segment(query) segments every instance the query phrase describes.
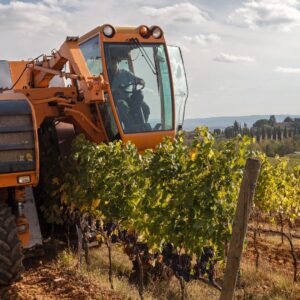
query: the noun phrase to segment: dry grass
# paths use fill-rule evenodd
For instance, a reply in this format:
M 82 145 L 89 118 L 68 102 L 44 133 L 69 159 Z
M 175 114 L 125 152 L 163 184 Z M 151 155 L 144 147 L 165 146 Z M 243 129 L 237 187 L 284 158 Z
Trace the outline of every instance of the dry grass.
M 236 293 L 236 299 L 263 300 L 272 299 L 281 300 L 300 300 L 300 284 L 294 284 L 290 275 L 286 275 L 284 271 L 280 272 L 276 272 L 268 265 L 262 262 L 258 271 L 256 271 L 252 260 L 244 258 L 241 268 L 242 275 L 241 286 Z M 73 254 L 64 251 L 60 256 L 57 263 L 59 266 L 77 273 L 80 272 L 80 276 L 87 277 L 105 290 L 110 290 L 110 284 L 108 278 L 108 271 L 109 267 L 107 250 L 104 246 L 97 249 L 93 249 L 91 252 L 92 263 L 91 268 L 91 272 L 87 272 L 84 264 L 80 270 L 76 267 L 77 259 Z M 128 278 L 132 267 L 132 263 L 119 247 L 114 246 L 112 258 L 114 287 L 115 294 L 122 299 L 139 299 L 138 290 L 136 286 L 129 283 Z M 174 277 L 168 282 L 153 283 L 146 288 L 145 295 L 145 299 L 160 299 L 158 300 L 170 299 L 175 300 L 180 299 L 180 287 L 177 279 Z M 214 300 L 219 298 L 220 292 L 214 288 L 200 281 L 193 281 L 186 284 L 188 299 L 193 300 Z M 98 299 L 102 299 L 100 295 Z
M 108 278 L 109 264 L 107 250 L 104 246 L 102 248 L 91 250 L 91 258 L 92 262 L 91 267 L 91 271 L 87 272 L 85 263 L 79 270 L 77 266 L 77 258 L 73 253 L 65 252 L 61 253 L 58 259 L 57 264 L 59 268 L 63 268 L 76 273 L 80 273 L 80 276 L 88 277 L 89 279 L 98 284 L 105 290 L 110 289 L 110 284 Z M 132 267 L 132 263 L 119 247 L 114 246 L 113 249 L 112 261 L 114 289 L 117 295 L 124 299 L 140 299 L 137 287 L 129 283 L 128 280 Z M 169 299 L 180 300 L 180 288 L 178 280 L 174 277 L 168 282 L 159 282 L 153 283 L 146 287 L 144 298 L 147 299 Z M 186 284 L 187 293 L 190 300 L 199 300 L 218 299 L 220 293 L 216 289 L 205 284 L 199 281 L 194 281 Z
M 254 264 L 248 260 L 242 262 L 241 268 L 242 272 L 241 288 L 237 292 L 237 299 L 270 300 L 268 299 L 285 300 L 295 300 L 300 299 L 300 283 L 293 283 L 293 279 L 291 275 L 286 274 L 284 269 L 280 270 L 280 272 L 276 271 L 269 266 L 266 262 L 261 262 L 259 269 L 256 271 Z
M 80 273 L 81 276 L 88 277 L 90 280 L 95 282 L 99 285 L 105 290 L 110 290 L 110 283 L 108 277 L 108 262 L 107 253 L 105 253 L 105 249 L 104 247 L 100 249 L 95 249 L 91 251 L 91 271 L 87 272 L 84 262 L 80 270 L 77 266 L 77 257 L 72 253 L 68 252 L 64 252 L 59 256 L 57 264 L 61 267 L 73 272 Z M 125 274 L 130 270 L 125 268 L 130 262 L 123 260 L 125 259 L 115 260 L 118 256 L 119 251 L 114 251 L 113 266 L 113 271 L 114 273 L 113 278 L 114 288 L 116 292 L 120 298 L 125 299 L 139 299 L 138 291 L 135 286 L 130 285 L 128 282 L 128 278 Z M 99 299 L 102 299 L 101 295 L 99 295 Z M 122 276 L 122 271 L 125 276 Z

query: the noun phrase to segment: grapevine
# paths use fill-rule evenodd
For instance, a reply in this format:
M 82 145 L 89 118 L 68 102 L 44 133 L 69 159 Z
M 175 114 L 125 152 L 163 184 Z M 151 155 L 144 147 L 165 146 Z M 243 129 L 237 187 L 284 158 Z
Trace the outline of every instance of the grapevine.
M 245 162 L 250 156 L 259 156 L 262 162 L 262 168 L 255 198 L 255 211 L 265 212 L 273 216 L 280 214 L 293 222 L 299 214 L 300 200 L 300 167 L 288 170 L 286 161 L 277 157 L 273 165 L 264 154 L 251 151 L 249 146 L 252 142 L 250 138 L 238 136 L 234 139 L 217 143 L 207 128 L 198 128 L 191 144 L 185 143 L 184 134 L 180 132 L 175 140 L 167 138 L 153 150 L 146 150 L 144 154 L 139 154 L 134 144 L 117 141 L 106 144 L 96 145 L 79 136 L 74 142 L 72 154 L 63 164 L 64 174 L 54 180 L 59 187 L 57 191 L 61 198 L 61 205 L 70 212 L 78 214 L 80 222 L 88 215 L 94 220 L 81 229 L 84 238 L 85 227 L 96 228 L 98 239 L 105 241 L 111 258 L 111 240 L 123 242 L 125 252 L 132 256 L 140 287 L 141 298 L 143 293 L 143 284 L 147 282 L 143 266 L 147 265 L 153 272 L 153 278 L 163 276 L 164 265 L 172 270 L 173 274 L 179 278 L 182 288 L 184 288 L 181 278 L 188 280 L 202 278 L 207 275 L 210 282 L 214 283 L 214 265 L 225 260 L 226 246 L 230 238 L 232 224 Z M 196 265 L 191 265 L 191 257 L 197 257 Z M 108 229 L 106 224 L 113 224 L 113 229 Z M 149 267 L 156 256 L 155 266 Z M 98 226 L 94 226 L 92 222 L 97 222 Z

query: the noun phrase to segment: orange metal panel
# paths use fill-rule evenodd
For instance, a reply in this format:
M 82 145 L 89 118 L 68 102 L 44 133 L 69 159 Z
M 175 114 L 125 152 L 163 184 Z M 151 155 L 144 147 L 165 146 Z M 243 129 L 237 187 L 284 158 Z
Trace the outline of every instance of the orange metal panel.
M 51 88 L 30 88 L 25 90 L 23 89 L 14 89 L 15 92 L 24 94 L 24 95 L 32 101 L 36 100 L 47 99 L 55 97 L 57 97 L 58 94 L 67 99 L 69 99 L 76 100 L 77 92 L 75 87 L 53 87 Z
M 142 43 L 165 43 L 164 35 L 163 34 L 161 38 L 157 39 L 156 39 L 151 36 L 148 38 L 143 38 L 139 33 L 140 26 L 136 27 L 113 27 L 116 31 L 115 35 L 111 38 L 105 36 L 102 32 L 104 25 L 96 28 L 92 30 L 79 38 L 79 43 L 81 43 L 84 41 L 89 39 L 97 34 L 101 33 L 101 38 L 103 42 L 125 42 L 130 38 L 138 38 L 138 40 Z
M 9 61 L 9 62 L 11 73 L 13 83 L 15 83 L 18 79 L 18 82 L 15 86 L 15 88 L 20 89 L 24 87 L 28 88 L 30 85 L 30 70 L 28 69 L 25 70 L 26 66 L 28 63 L 28 61 Z M 21 75 L 24 70 L 24 73 L 21 77 Z
M 133 134 L 128 134 L 124 135 L 123 139 L 125 142 L 130 141 L 131 141 L 136 145 L 139 150 L 143 151 L 147 149 L 148 148 L 154 148 L 167 136 L 171 138 L 175 138 L 175 131 L 161 131 L 159 132 L 148 132 Z
M 125 32 L 119 33 L 117 32 L 114 36 L 110 38 L 105 36 L 102 32 L 101 34 L 101 38 L 103 42 L 126 42 L 130 40 L 128 39 L 134 38 L 138 39 L 141 43 L 165 43 L 165 40 L 163 36 L 161 38 L 157 39 L 156 39 L 151 36 L 148 38 L 144 38 L 137 32 L 129 33 Z
M 33 171 L 29 171 L 31 172 L 10 173 L 4 174 L 0 174 L 0 188 L 8 187 L 21 186 L 26 186 L 30 185 L 35 186 L 38 184 L 38 173 Z M 31 182 L 27 184 L 20 184 L 17 182 L 17 178 L 20 176 L 27 176 L 25 175 L 29 175 L 31 179 Z

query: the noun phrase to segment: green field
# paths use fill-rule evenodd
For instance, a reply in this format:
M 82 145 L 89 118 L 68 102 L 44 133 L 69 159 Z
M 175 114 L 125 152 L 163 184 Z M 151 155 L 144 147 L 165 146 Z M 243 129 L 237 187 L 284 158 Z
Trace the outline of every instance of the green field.
M 290 167 L 299 166 L 300 164 L 300 152 L 298 153 L 296 153 L 287 155 L 287 156 L 289 159 L 289 165 Z
M 300 153 L 292 153 L 294 154 L 289 154 L 285 156 L 284 157 L 288 159 L 288 163 L 289 169 L 294 168 L 292 167 L 299 166 L 300 164 Z M 269 158 L 271 162 L 272 163 L 276 162 L 275 161 L 275 158 L 271 157 Z

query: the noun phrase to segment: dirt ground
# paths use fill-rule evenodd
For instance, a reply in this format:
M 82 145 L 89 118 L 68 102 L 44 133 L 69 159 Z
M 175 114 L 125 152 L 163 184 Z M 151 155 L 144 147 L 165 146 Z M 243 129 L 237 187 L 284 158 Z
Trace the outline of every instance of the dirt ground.
M 293 258 L 289 241 L 284 237 L 282 244 L 282 239 L 279 234 L 269 233 L 264 233 L 262 232 L 257 234 L 257 246 L 259 258 L 258 263 L 262 262 L 266 262 L 275 270 L 284 270 L 284 272 L 289 272 L 291 275 L 294 271 Z M 292 241 L 297 261 L 297 272 L 299 282 L 300 280 L 300 223 L 295 228 L 289 232 L 287 227 L 284 228 L 284 232 L 289 233 L 290 238 L 292 235 Z M 246 250 L 244 253 L 244 257 L 256 263 L 257 252 L 254 247 L 254 234 L 253 232 L 254 224 L 250 224 L 249 229 L 247 235 L 246 246 L 247 244 Z M 270 223 L 263 223 L 263 222 L 259 225 L 265 230 L 269 230 L 280 231 L 279 227 L 274 225 L 270 225 Z
M 123 293 L 110 290 L 108 286 L 100 284 L 99 280 L 94 280 L 93 277 L 76 271 L 77 269 L 64 268 L 60 267 L 54 255 L 46 251 L 46 255 L 37 259 L 30 259 L 25 261 L 25 266 L 26 270 L 23 276 L 23 280 L 14 284 L 13 286 L 0 292 L 0 300 L 43 300 L 70 299 L 75 300 L 104 299 L 138 299 L 138 297 L 126 297 L 126 289 L 131 289 L 130 285 L 123 287 Z M 280 236 L 269 234 L 261 234 L 257 236 L 257 242 L 259 253 L 259 265 L 260 275 L 256 272 L 254 267 L 256 258 L 256 253 L 253 242 L 253 231 L 249 230 L 247 236 L 246 246 L 242 262 L 242 268 L 247 271 L 242 274 L 244 285 L 237 294 L 243 294 L 236 299 L 285 299 L 300 300 L 300 284 L 295 285 L 296 291 L 289 293 L 289 290 L 294 287 L 292 282 L 293 270 L 293 262 L 290 250 L 290 246 L 286 239 L 282 245 Z M 265 267 L 276 272 L 284 278 L 279 278 L 277 283 L 272 282 L 272 278 L 266 278 L 264 273 Z M 298 261 L 298 281 L 300 281 L 300 238 L 294 238 L 293 240 Z M 121 264 L 122 256 L 121 251 L 115 262 Z M 218 299 L 218 293 L 213 293 L 212 299 Z M 198 295 L 202 297 L 192 297 L 189 299 L 209 299 Z M 192 287 L 197 295 L 199 286 Z M 260 296 L 251 296 L 252 294 L 256 295 L 260 288 Z M 245 298 L 246 291 L 251 295 Z M 105 250 L 103 250 L 102 256 L 105 256 Z M 203 294 L 205 288 L 201 287 Z M 272 297 L 267 295 L 276 295 L 280 295 Z M 279 286 L 275 286 L 278 282 Z M 299 297 L 294 295 L 298 295 L 299 290 Z
M 5 291 L 1 299 L 16 300 L 50 300 L 63 299 L 65 300 L 70 299 L 74 300 L 105 299 L 122 299 L 109 290 L 105 290 L 95 282 L 72 272 L 71 274 L 66 270 L 60 270 L 53 263 L 49 262 L 43 263 L 42 261 L 40 266 L 34 266 L 27 268 L 22 281 L 16 283 L 10 288 Z

